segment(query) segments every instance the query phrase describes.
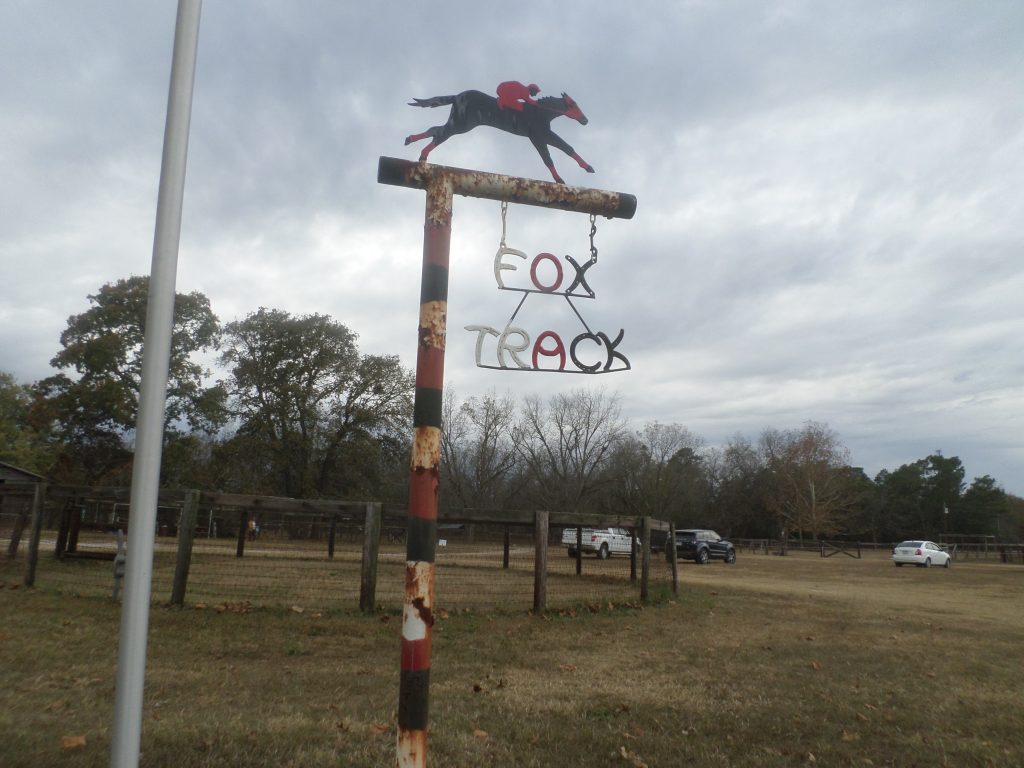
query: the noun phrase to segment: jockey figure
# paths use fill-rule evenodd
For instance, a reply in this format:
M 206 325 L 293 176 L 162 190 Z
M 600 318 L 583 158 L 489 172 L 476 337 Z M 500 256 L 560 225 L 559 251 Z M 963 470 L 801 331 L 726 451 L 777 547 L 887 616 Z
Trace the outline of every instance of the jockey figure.
M 517 81 L 506 81 L 497 86 L 497 102 L 499 109 L 507 108 L 522 112 L 524 103 L 537 106 L 537 102 L 531 97 L 536 95 L 540 92 L 540 88 L 534 84 L 525 85 Z

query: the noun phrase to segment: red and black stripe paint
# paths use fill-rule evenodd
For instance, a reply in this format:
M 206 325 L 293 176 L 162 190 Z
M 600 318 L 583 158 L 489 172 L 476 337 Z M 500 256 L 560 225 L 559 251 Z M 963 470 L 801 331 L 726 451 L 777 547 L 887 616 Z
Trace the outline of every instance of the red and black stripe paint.
M 405 600 L 403 610 L 401 670 L 398 717 L 398 766 L 426 766 L 426 750 L 434 590 L 434 567 L 436 551 L 441 429 L 452 201 L 451 185 L 442 178 L 428 186 L 420 299 L 419 336 L 413 421 L 414 441 L 411 462 L 407 543 Z

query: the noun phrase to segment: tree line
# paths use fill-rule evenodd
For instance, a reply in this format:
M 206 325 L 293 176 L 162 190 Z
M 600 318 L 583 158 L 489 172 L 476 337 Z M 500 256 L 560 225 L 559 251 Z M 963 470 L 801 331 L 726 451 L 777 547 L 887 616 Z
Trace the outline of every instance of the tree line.
M 938 538 L 952 534 L 984 534 L 1024 540 L 1024 499 L 1007 494 L 988 474 L 967 483 L 960 458 L 936 453 L 871 478 L 850 463 L 849 452 L 829 425 L 811 421 L 794 430 L 765 429 L 755 441 L 739 435 L 717 448 L 679 424 L 652 422 L 635 429 L 624 419 L 620 393 L 582 389 L 547 397 L 488 394 L 460 400 L 450 388 L 445 394 L 442 446 L 442 505 L 467 508 L 537 508 L 654 516 L 687 527 L 713 527 L 732 537 L 777 538 L 783 532 L 812 539 L 845 535 L 886 542 L 910 536 Z M 221 325 L 203 293 L 177 294 L 167 397 L 162 484 L 301 498 L 372 498 L 403 505 L 407 490 L 414 376 L 394 355 L 360 354 L 356 333 L 325 314 L 296 315 L 262 306 L 241 319 Z M 128 486 L 141 371 L 148 277 L 131 277 L 101 286 L 84 313 L 70 316 L 51 364 L 55 374 L 28 385 L 0 371 L 0 458 L 63 483 Z

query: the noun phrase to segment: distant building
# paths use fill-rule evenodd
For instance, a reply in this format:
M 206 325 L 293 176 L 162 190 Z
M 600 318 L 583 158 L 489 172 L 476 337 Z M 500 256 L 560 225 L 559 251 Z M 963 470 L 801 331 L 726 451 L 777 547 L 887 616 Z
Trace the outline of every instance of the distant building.
M 12 515 L 16 516 L 31 503 L 32 490 L 28 487 L 45 481 L 46 478 L 38 474 L 0 460 L 0 524 L 11 523 L 3 517 Z M 15 486 L 18 490 L 11 494 L 1 492 L 5 490 L 15 490 L 10 486 Z

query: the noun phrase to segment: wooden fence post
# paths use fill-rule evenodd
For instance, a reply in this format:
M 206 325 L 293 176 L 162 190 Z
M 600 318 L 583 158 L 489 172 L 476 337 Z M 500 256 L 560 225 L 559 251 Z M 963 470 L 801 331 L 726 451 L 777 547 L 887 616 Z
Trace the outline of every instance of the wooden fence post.
M 576 542 L 575 565 L 575 574 L 579 577 L 582 573 L 582 526 L 576 526 Z
M 14 523 L 10 538 L 7 554 L 8 559 L 15 559 L 20 545 L 20 541 L 25 527 L 31 512 L 31 502 L 27 503 L 22 499 L 21 508 Z M 2 505 L 6 499 L 0 499 L 0 505 Z
M 249 510 L 243 508 L 239 515 L 239 527 L 236 551 L 236 557 L 241 559 L 244 555 L 245 543 L 248 532 Z
M 508 570 L 509 568 L 510 552 L 510 526 L 506 525 L 504 528 L 503 547 L 503 569 Z
M 40 540 L 44 514 L 45 501 L 47 493 L 47 487 L 45 483 L 36 484 L 33 500 L 31 522 L 25 573 L 24 578 L 24 587 L 34 587 Z
M 642 517 L 641 540 L 641 549 L 642 553 L 641 566 L 641 581 L 640 592 L 641 602 L 647 603 L 649 592 L 650 554 L 651 517 L 647 516 Z
M 630 579 L 631 583 L 635 583 L 637 580 L 637 537 L 635 527 L 630 529 Z
M 534 575 L 534 601 L 533 610 L 538 614 L 546 609 L 546 582 L 547 560 L 549 529 L 549 511 L 536 511 L 535 516 L 535 552 Z
M 78 544 L 81 526 L 85 510 L 83 506 L 76 506 L 71 509 L 69 531 L 65 553 L 77 553 Z
M 333 560 L 335 552 L 335 547 L 337 523 L 337 512 L 331 514 L 331 520 L 329 529 L 328 546 L 328 558 Z
M 676 548 L 675 524 L 670 522 L 668 536 L 666 543 L 666 553 L 669 553 L 669 559 L 671 570 L 672 584 L 673 594 L 678 596 L 679 592 L 678 569 L 678 554 Z
M 363 544 L 360 591 L 360 610 L 365 613 L 373 613 L 376 607 L 376 588 L 378 557 L 380 541 L 382 513 L 382 506 L 378 503 L 368 503 L 366 507 Z
M 183 606 L 186 590 L 191 558 L 200 494 L 199 490 L 190 490 L 185 493 L 182 511 L 178 529 L 177 560 L 170 601 L 172 605 Z
M 71 510 L 73 503 L 73 499 L 69 498 L 65 502 L 61 510 L 57 537 L 55 547 L 55 556 L 59 559 L 63 559 L 67 546 L 70 523 Z

